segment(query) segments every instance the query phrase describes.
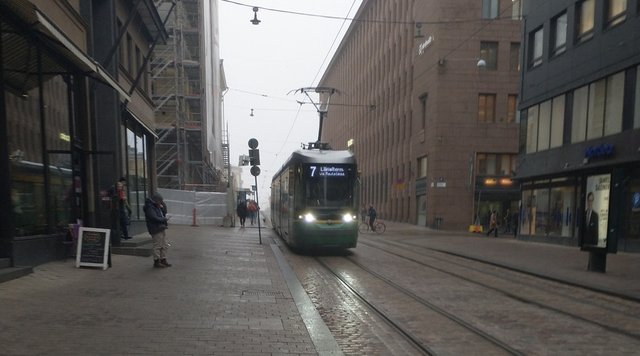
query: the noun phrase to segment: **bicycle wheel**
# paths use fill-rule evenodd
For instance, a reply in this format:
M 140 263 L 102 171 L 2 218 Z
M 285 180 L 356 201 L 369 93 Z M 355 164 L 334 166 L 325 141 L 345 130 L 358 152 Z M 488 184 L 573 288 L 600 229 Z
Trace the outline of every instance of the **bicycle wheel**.
M 366 223 L 360 223 L 358 229 L 358 230 L 360 233 L 364 233 L 369 232 L 369 225 Z
M 375 232 L 379 234 L 381 234 L 385 232 L 386 230 L 386 225 L 382 222 L 378 222 L 376 223 L 375 224 Z

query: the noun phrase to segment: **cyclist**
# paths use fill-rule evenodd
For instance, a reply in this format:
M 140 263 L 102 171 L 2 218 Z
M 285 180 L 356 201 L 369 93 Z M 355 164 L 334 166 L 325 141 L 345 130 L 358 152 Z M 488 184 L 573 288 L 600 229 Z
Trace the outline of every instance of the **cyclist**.
M 369 208 L 368 212 L 369 220 L 369 225 L 371 229 L 371 231 L 375 231 L 375 228 L 374 223 L 377 215 L 376 211 L 373 206 L 374 205 L 370 205 Z

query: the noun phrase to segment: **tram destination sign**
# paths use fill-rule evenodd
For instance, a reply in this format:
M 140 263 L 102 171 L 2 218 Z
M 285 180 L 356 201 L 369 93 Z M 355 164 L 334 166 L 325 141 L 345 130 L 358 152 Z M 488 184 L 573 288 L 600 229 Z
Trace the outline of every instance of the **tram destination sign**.
M 344 166 L 326 165 L 309 165 L 307 173 L 310 178 L 321 177 L 345 177 L 347 174 L 346 170 Z

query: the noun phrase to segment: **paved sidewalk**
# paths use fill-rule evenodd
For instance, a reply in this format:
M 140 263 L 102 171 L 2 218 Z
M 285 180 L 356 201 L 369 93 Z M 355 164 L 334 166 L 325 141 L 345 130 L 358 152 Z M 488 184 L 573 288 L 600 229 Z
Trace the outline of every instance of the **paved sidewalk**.
M 118 255 L 112 255 L 113 267 L 107 270 L 88 268 L 75 268 L 75 261 L 70 260 L 49 263 L 36 267 L 33 274 L 0 284 L 0 355 L 191 355 L 340 354 L 336 343 L 295 277 L 272 244 L 272 230 L 262 230 L 262 244 L 258 244 L 258 229 L 171 226 L 167 233 L 171 243 L 168 259 L 172 268 L 152 269 L 152 258 Z
M 0 355 L 250 355 L 295 355 L 302 354 L 341 355 L 337 344 L 272 239 L 274 233 L 268 228 L 262 229 L 262 244 L 258 243 L 258 228 L 238 228 L 171 226 L 168 235 L 172 245 L 168 258 L 174 267 L 154 270 L 151 258 L 113 254 L 113 267 L 105 271 L 91 268 L 76 268 L 73 260 L 53 262 L 36 267 L 33 274 L 0 284 Z M 608 256 L 607 273 L 587 272 L 588 254 L 578 248 L 519 241 L 509 237 L 493 238 L 478 234 L 443 232 L 406 224 L 387 222 L 386 234 L 373 236 L 417 246 L 423 246 L 473 258 L 562 281 L 612 293 L 640 301 L 640 254 L 614 254 Z
M 509 236 L 502 236 L 498 238 L 489 237 L 485 234 L 477 234 L 462 232 L 448 232 L 407 224 L 384 221 L 388 229 L 382 237 L 427 247 L 488 262 L 540 276 L 613 294 L 640 302 L 640 254 L 634 253 L 607 254 L 606 273 L 592 272 L 587 270 L 589 253 L 578 248 L 552 244 L 521 241 Z

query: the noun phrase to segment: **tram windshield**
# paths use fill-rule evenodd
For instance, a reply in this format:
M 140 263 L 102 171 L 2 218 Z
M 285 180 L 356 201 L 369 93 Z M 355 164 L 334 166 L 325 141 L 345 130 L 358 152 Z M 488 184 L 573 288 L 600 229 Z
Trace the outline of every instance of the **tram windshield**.
M 355 166 L 351 165 L 325 164 L 310 164 L 305 166 L 305 182 L 304 186 L 305 194 L 304 193 L 306 206 L 329 207 L 353 206 L 353 194 L 355 179 Z

